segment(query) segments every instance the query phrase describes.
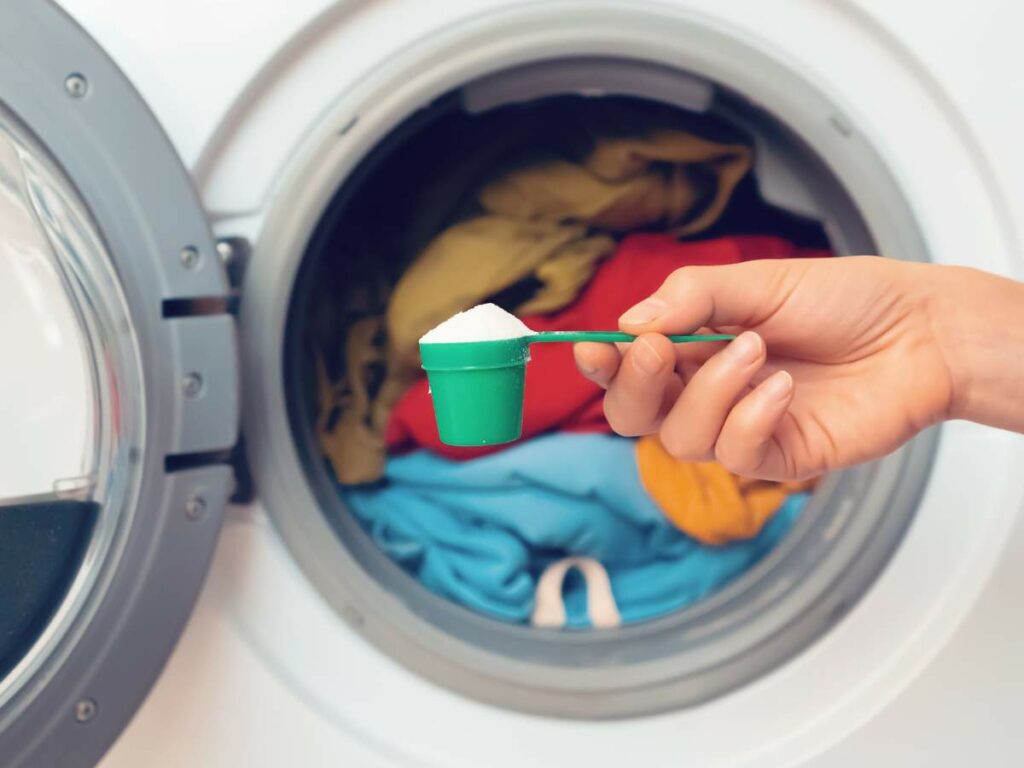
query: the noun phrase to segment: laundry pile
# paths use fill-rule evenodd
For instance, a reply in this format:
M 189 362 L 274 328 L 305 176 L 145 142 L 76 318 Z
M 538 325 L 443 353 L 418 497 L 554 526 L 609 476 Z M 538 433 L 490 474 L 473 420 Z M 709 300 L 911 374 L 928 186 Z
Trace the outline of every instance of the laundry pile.
M 752 166 L 753 152 L 746 140 L 720 127 L 683 123 L 678 113 L 638 102 L 581 101 L 503 114 L 499 131 L 486 114 L 435 140 L 457 142 L 457 152 L 433 151 L 401 168 L 409 177 L 398 193 L 401 213 L 376 227 L 368 205 L 337 263 L 341 278 L 324 279 L 316 318 L 317 438 L 350 510 L 384 551 L 434 592 L 496 619 L 546 626 L 609 626 L 652 618 L 695 602 L 753 565 L 785 535 L 807 501 L 810 484 L 765 483 L 735 477 L 714 463 L 680 462 L 669 456 L 654 437 L 632 440 L 613 436 L 602 411 L 602 390 L 578 374 L 568 345 L 537 345 L 527 370 L 523 437 L 517 444 L 470 449 L 447 446 L 438 440 L 427 383 L 418 364 L 418 340 L 427 330 L 459 311 L 488 300 L 518 315 L 534 330 L 615 329 L 618 315 L 657 288 L 669 273 L 685 265 L 727 264 L 758 258 L 792 258 L 829 255 L 821 249 L 801 247 L 775 233 L 730 235 L 723 231 L 731 200 Z M 431 163 L 444 155 L 450 168 Z
M 698 471 L 690 495 L 697 503 L 689 516 L 700 525 L 703 513 L 711 531 L 720 532 L 713 517 L 729 514 L 713 508 L 720 497 L 753 536 L 720 546 L 707 546 L 667 522 L 664 512 L 644 486 L 675 483 L 658 461 L 641 464 L 643 454 L 635 441 L 611 435 L 554 433 L 469 461 L 454 461 L 423 450 L 391 458 L 387 465 L 388 484 L 372 489 L 347 489 L 345 498 L 354 513 L 385 552 L 435 592 L 495 618 L 516 622 L 530 621 L 538 578 L 550 565 L 571 555 L 592 558 L 605 569 L 623 622 L 653 618 L 696 601 L 722 583 L 747 569 L 780 540 L 801 510 L 807 495 L 787 496 L 786 491 L 763 484 L 729 490 L 724 477 Z M 568 584 L 564 594 L 568 626 L 587 625 L 585 585 Z

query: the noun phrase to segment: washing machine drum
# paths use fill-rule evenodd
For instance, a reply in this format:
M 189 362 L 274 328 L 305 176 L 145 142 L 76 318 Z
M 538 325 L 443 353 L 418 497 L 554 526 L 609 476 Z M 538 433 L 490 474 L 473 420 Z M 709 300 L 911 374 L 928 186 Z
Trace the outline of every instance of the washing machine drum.
M 345 348 L 344 318 L 362 324 L 382 311 L 374 295 L 406 266 L 413 247 L 389 247 L 388 236 L 416 231 L 417 212 L 455 211 L 460 201 L 445 199 L 444 172 L 473 156 L 477 136 L 493 158 L 514 135 L 517 150 L 535 150 L 551 137 L 542 131 L 538 145 L 528 145 L 510 125 L 560 125 L 551 115 L 586 113 L 582 99 L 600 100 L 601 113 L 623 118 L 640 105 L 669 112 L 678 123 L 748 137 L 754 148 L 754 169 L 736 190 L 716 235 L 763 231 L 784 221 L 795 242 L 830 245 L 835 254 L 878 252 L 871 226 L 838 176 L 786 121 L 721 83 L 661 64 L 599 55 L 550 58 L 476 74 L 452 89 L 450 78 L 435 93 L 421 87 L 405 105 L 364 94 L 356 127 L 341 168 L 321 169 L 339 154 L 334 130 L 293 175 L 295 187 L 274 195 L 288 204 L 269 216 L 247 274 L 241 325 L 245 349 L 283 349 L 284 356 L 264 355 L 246 357 L 246 435 L 264 506 L 307 580 L 342 618 L 408 670 L 473 699 L 535 715 L 577 718 L 629 718 L 698 706 L 751 683 L 796 656 L 830 629 L 863 597 L 898 546 L 916 510 L 937 437 L 933 431 L 885 460 L 825 478 L 785 539 L 754 566 L 699 602 L 618 630 L 564 632 L 486 618 L 456 602 L 462 594 L 421 576 L 430 546 L 402 527 L 426 482 L 408 478 L 402 505 L 401 470 L 393 471 L 386 513 L 353 491 L 339 491 L 339 478 L 324 459 L 323 425 L 332 421 L 318 377 L 332 355 L 338 372 L 360 356 Z M 900 258 L 928 258 L 911 214 L 893 202 L 900 228 Z M 422 497 L 463 514 L 468 503 L 443 499 L 445 480 L 434 476 Z M 884 164 L 865 149 L 856 158 L 885 190 Z M 303 666 L 292 649 L 280 649 L 285 665 Z M 294 679 L 317 678 L 316 664 L 310 661 Z M 366 232 L 373 247 L 359 247 Z M 554 546 L 557 557 L 574 553 Z M 407 201 L 427 200 L 420 210 Z
M 223 311 L 227 287 L 205 221 L 177 156 L 134 90 L 82 30 L 49 4 L 16 1 L 0 7 L 0 359 L 4 360 L 0 404 L 0 751 L 5 765 L 94 764 L 133 713 L 160 670 L 192 606 L 208 564 L 231 476 L 222 459 L 237 436 L 237 377 L 233 319 Z M 199 296 L 207 314 L 192 316 Z

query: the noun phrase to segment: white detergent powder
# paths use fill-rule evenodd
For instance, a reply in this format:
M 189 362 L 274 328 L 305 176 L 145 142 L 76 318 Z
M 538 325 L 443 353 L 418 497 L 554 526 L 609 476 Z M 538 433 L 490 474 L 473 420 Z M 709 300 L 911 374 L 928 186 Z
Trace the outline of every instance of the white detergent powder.
M 516 317 L 495 305 L 490 303 L 475 306 L 448 319 L 431 330 L 420 339 L 421 343 L 446 343 L 471 342 L 510 339 L 532 336 L 535 332 Z

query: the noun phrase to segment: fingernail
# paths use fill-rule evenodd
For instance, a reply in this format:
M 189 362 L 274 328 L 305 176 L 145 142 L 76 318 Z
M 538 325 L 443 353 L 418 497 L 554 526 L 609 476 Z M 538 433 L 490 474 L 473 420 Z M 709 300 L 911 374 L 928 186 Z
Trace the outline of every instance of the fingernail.
M 621 324 L 636 325 L 645 324 L 653 321 L 665 313 L 667 306 L 662 300 L 652 297 L 639 303 L 628 310 L 618 319 Z
M 773 401 L 781 401 L 786 399 L 789 395 L 793 387 L 793 380 L 791 375 L 786 371 L 781 371 L 768 378 L 763 385 L 762 395 L 765 399 Z
M 664 363 L 658 352 L 650 342 L 642 338 L 640 338 L 633 342 L 633 358 L 638 368 L 644 373 L 650 375 L 656 373 L 662 368 Z
M 745 332 L 732 341 L 726 350 L 726 354 L 735 364 L 744 366 L 749 365 L 758 359 L 761 353 L 762 347 L 762 342 L 760 338 L 757 334 L 750 332 Z

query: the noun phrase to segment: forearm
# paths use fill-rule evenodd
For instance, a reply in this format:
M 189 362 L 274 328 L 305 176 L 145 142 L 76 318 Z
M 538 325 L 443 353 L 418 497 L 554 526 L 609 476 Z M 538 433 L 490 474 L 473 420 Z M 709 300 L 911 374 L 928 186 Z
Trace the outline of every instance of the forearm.
M 971 269 L 957 268 L 937 268 L 932 313 L 937 335 L 943 345 L 953 384 L 953 394 L 950 417 L 968 420 L 1024 433 L 1024 284 Z

